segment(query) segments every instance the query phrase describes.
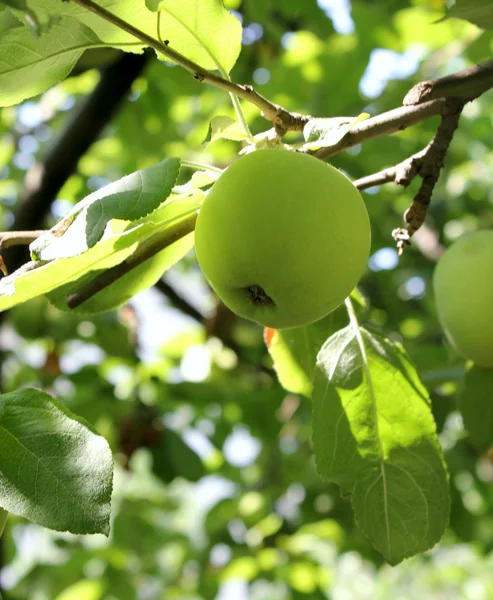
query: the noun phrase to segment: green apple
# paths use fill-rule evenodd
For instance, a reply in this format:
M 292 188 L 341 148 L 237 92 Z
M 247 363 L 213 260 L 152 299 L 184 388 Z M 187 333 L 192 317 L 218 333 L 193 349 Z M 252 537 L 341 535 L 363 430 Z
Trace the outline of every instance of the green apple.
M 4 509 L 0 507 L 0 538 L 2 534 L 5 527 L 6 522 L 8 517 L 8 512 L 4 510 Z
M 318 320 L 339 306 L 357 284 L 367 264 L 370 245 L 369 218 L 361 195 L 346 176 L 330 165 L 312 156 L 279 149 L 263 149 L 239 158 L 215 183 L 204 201 L 197 220 L 195 238 L 197 258 L 204 274 L 217 294 L 230 309 L 241 316 L 273 328 L 290 328 L 305 325 Z
M 448 249 L 441 258 L 434 272 L 433 283 L 438 318 L 448 338 L 461 355 L 481 366 L 493 368 L 493 231 L 484 230 L 469 234 L 463 236 Z

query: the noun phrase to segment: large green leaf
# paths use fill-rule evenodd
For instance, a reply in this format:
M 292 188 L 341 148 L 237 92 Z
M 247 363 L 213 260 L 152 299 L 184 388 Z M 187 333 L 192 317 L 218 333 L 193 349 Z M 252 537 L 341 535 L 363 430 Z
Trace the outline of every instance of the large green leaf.
M 94 192 L 81 201 L 52 229 L 32 243 L 30 248 L 33 258 L 37 260 L 49 260 L 74 256 L 86 251 L 97 243 L 101 238 L 109 221 L 113 219 L 132 221 L 142 218 L 154 211 L 169 196 L 178 176 L 180 165 L 179 158 L 169 158 L 158 164 L 126 176 Z
M 313 439 L 317 468 L 321 476 L 339 484 L 345 493 L 350 494 L 357 521 L 373 544 L 392 565 L 406 557 L 431 548 L 442 536 L 449 519 L 449 501 L 447 477 L 427 394 L 404 352 L 390 341 L 351 324 L 330 338 L 319 353 L 315 371 L 313 395 Z
M 234 65 L 240 53 L 242 29 L 239 20 L 226 10 L 222 0 L 189 0 L 185 3 L 181 0 L 146 0 L 147 7 L 153 11 L 160 11 L 161 15 L 160 30 L 162 37 L 169 41 L 170 46 L 206 69 L 218 70 L 224 75 L 228 74 Z
M 287 390 L 291 392 L 311 396 L 312 382 L 317 356 L 322 346 L 330 336 L 348 324 L 348 317 L 346 307 L 342 305 L 321 320 L 304 327 L 280 330 L 265 327 L 264 334 L 264 339 L 275 368 L 280 384 Z M 355 287 L 350 296 L 358 312 L 365 312 L 367 308 L 366 301 Z
M 15 28 L 4 35 L 0 47 L 0 106 L 12 105 L 47 90 L 67 76 L 84 50 L 101 46 L 111 46 L 134 52 L 140 52 L 146 45 L 137 38 L 96 14 L 74 3 L 55 0 L 28 0 L 26 13 L 26 3 L 19 5 L 18 16 L 35 15 L 41 24 L 41 35 L 36 37 L 29 28 Z M 172 48 L 206 69 L 219 70 L 225 77 L 234 65 L 241 49 L 241 23 L 227 11 L 219 0 L 196 0 L 188 3 L 172 1 L 160 2 L 160 31 L 170 42 Z M 158 16 L 147 9 L 144 0 L 127 0 L 123 3 L 115 0 L 102 0 L 97 4 L 156 40 Z
M 180 168 L 180 160 L 176 158 L 169 158 L 158 164 L 131 174 L 105 187 L 88 197 L 86 228 L 88 247 L 92 247 L 102 236 L 107 223 L 112 219 L 120 219 L 132 221 L 144 217 L 156 209 L 170 194 L 173 187 L 176 182 Z
M 71 19 L 60 19 L 50 24 L 39 37 L 35 37 L 30 29 L 23 27 L 16 27 L 5 33 L 0 41 L 0 106 L 7 106 L 15 104 L 49 89 L 67 76 L 85 49 L 97 47 L 102 45 L 96 34 L 83 24 Z
M 163 273 L 187 254 L 193 246 L 194 240 L 193 233 L 189 233 L 140 265 L 132 270 L 109 286 L 103 289 L 74 309 L 70 312 L 85 314 L 92 314 L 112 310 L 128 302 L 132 297 L 155 284 L 161 277 Z M 65 299 L 78 290 L 96 276 L 101 271 L 95 270 L 72 282 L 57 288 L 48 295 L 50 302 L 61 310 L 69 310 Z
M 319 321 L 304 327 L 280 330 L 266 328 L 264 332 L 264 338 L 274 365 L 279 381 L 284 388 L 290 392 L 310 396 L 312 389 L 312 379 L 318 353 L 325 342 L 332 334 L 347 324 L 347 315 L 344 305 Z
M 241 49 L 241 23 L 225 9 L 221 0 L 190 0 L 186 2 L 179 0 L 164 0 L 160 5 L 160 32 L 163 39 L 168 40 L 171 47 L 204 68 L 212 70 L 218 69 L 224 74 L 228 73 L 235 63 Z M 126 51 L 139 51 L 146 46 L 132 35 L 122 30 L 90 11 L 71 2 L 62 2 L 58 0 L 28 0 L 29 7 L 46 20 L 54 16 L 63 15 L 70 16 L 91 29 L 104 44 L 119 47 Z M 98 5 L 157 40 L 157 14 L 148 10 L 144 0 L 98 0 Z
M 105 439 L 98 435 L 60 404 L 43 391 L 32 389 L 22 389 L 0 396 L 0 506 L 9 512 L 55 530 L 77 533 L 109 533 L 110 504 L 112 489 L 113 466 L 111 452 Z
M 141 52 L 145 45 L 131 34 L 128 33 L 89 10 L 70 1 L 66 2 L 59 0 L 27 0 L 29 8 L 34 11 L 43 24 L 48 23 L 62 16 L 67 17 L 72 17 L 74 22 L 81 23 L 93 31 L 103 44 L 118 47 L 125 51 L 136 52 Z M 148 12 L 143 0 L 98 0 L 96 4 L 149 35 L 155 38 L 156 30 L 156 16 Z
M 459 406 L 463 417 L 464 423 L 473 444 L 481 451 L 486 451 L 493 447 L 493 369 L 484 368 L 474 365 L 467 372 L 464 383 L 464 387 L 460 395 L 459 402 Z
M 451 17 L 455 17 L 464 19 L 484 29 L 493 29 L 493 2 L 490 0 L 456 0 L 455 4 L 448 10 L 448 15 Z
M 128 257 L 138 248 L 139 241 L 152 229 L 141 224 L 134 227 L 123 235 L 114 236 L 100 243 L 89 251 L 76 257 L 64 259 L 58 259 L 46 262 L 41 261 L 27 265 L 28 271 L 25 266 L 0 281 L 0 310 L 5 310 L 9 308 L 39 295 L 45 294 L 66 283 L 80 277 L 91 270 L 109 268 L 120 263 Z
M 178 240 L 177 234 L 181 229 L 183 222 L 192 219 L 203 199 L 202 192 L 192 195 L 168 200 L 162 207 L 139 221 L 131 222 L 116 220 L 110 222 L 108 236 L 86 252 L 70 258 L 61 258 L 46 262 L 33 263 L 33 270 L 21 269 L 0 281 L 0 311 L 42 294 L 46 294 L 70 282 L 77 281 L 92 271 L 96 273 L 121 263 L 135 253 L 144 250 L 148 244 L 156 242 L 156 235 L 164 245 L 168 241 L 174 242 Z M 110 304 L 116 301 L 114 296 L 108 292 L 109 296 L 103 295 L 103 299 Z M 126 283 L 138 286 L 132 279 Z M 125 296 L 128 291 L 118 288 Z M 121 285 L 117 281 L 114 285 Z M 173 251 L 172 256 L 176 257 Z

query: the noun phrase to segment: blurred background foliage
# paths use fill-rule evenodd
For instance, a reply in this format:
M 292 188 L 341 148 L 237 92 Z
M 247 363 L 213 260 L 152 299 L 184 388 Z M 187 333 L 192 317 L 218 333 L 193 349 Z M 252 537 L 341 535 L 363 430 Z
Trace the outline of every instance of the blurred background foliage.
M 107 438 L 115 454 L 115 482 L 111 537 L 63 535 L 11 517 L 2 540 L 0 580 L 5 599 L 55 600 L 247 600 L 432 598 L 482 600 L 493 598 L 493 461 L 469 443 L 457 406 L 466 365 L 446 344 L 436 319 L 430 283 L 435 261 L 443 248 L 465 232 L 493 226 L 493 96 L 490 92 L 466 107 L 433 199 L 425 229 L 399 262 L 390 235 L 410 203 L 418 182 L 405 191 L 391 184 L 363 192 L 372 222 L 372 255 L 360 289 L 370 302 L 366 321 L 405 345 L 431 395 L 440 437 L 448 465 L 453 503 L 451 522 L 443 541 L 432 551 L 391 568 L 382 561 L 355 524 L 350 506 L 335 486 L 324 482 L 316 475 L 310 444 L 311 410 L 309 399 L 284 392 L 277 382 L 258 326 L 235 318 L 210 293 L 191 254 L 164 277 L 165 281 L 118 311 L 89 319 L 60 313 L 41 298 L 11 310 L 1 321 L 2 392 L 25 386 L 42 387 L 92 424 Z M 398 106 L 414 82 L 445 75 L 491 57 L 493 36 L 462 20 L 443 20 L 445 0 L 226 0 L 225 4 L 244 23 L 243 52 L 231 75 L 236 82 L 252 84 L 266 97 L 292 110 L 325 117 L 380 113 Z M 82 196 L 126 174 L 172 156 L 227 166 L 240 145 L 222 140 L 201 149 L 212 115 L 234 115 L 227 94 L 198 83 L 182 69 L 150 60 L 143 75 L 134 82 L 128 101 L 83 158 L 57 196 L 40 228 L 50 227 Z M 70 78 L 41 96 L 0 111 L 0 230 L 12 226 L 27 172 L 45 155 L 78 106 L 99 81 L 98 67 L 113 62 L 118 53 L 93 51 L 84 55 Z M 406 131 L 365 143 L 333 158 L 332 163 L 356 179 L 397 163 L 426 146 L 438 124 L 436 118 Z M 254 134 L 268 128 L 255 108 L 243 106 Z M 0 10 L 0 32 L 16 25 L 6 10 Z

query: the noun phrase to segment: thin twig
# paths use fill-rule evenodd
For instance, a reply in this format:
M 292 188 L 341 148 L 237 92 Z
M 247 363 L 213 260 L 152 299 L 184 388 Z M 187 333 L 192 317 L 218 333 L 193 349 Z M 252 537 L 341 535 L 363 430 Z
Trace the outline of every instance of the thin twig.
M 29 245 L 40 236 L 46 232 L 43 230 L 36 230 L 34 231 L 10 231 L 0 232 L 0 249 L 7 248 L 12 246 L 23 245 Z
M 485 62 L 475 65 L 451 75 L 433 80 L 419 82 L 404 96 L 403 105 L 416 105 L 436 98 L 457 97 L 470 100 L 479 96 L 488 90 L 493 87 L 493 59 Z
M 8 276 L 9 273 L 8 272 L 7 266 L 6 266 L 2 256 L 0 256 L 0 270 L 4 276 Z
M 410 106 L 400 107 L 381 114 L 361 122 L 345 135 L 337 144 L 317 150 L 313 153 L 317 158 L 325 159 L 351 147 L 374 138 L 382 136 L 405 129 L 429 118 L 440 114 L 445 103 L 444 99 L 437 99 L 414 106 Z
M 405 228 L 398 228 L 393 231 L 392 235 L 397 243 L 399 255 L 402 255 L 404 247 L 410 244 L 410 238 L 421 226 L 424 222 L 435 184 L 438 180 L 447 151 L 459 122 L 460 115 L 466 101 L 458 98 L 448 99 L 442 114 L 441 122 L 434 137 L 428 146 L 423 157 L 419 173 L 422 178 L 422 183 L 409 208 L 404 214 Z
M 423 158 L 427 151 L 428 147 L 413 155 L 400 163 L 394 166 L 373 174 L 354 181 L 353 183 L 357 189 L 361 190 L 391 182 L 393 182 L 404 187 L 409 186 L 412 181 L 418 174 L 421 168 Z
M 280 106 L 271 102 L 254 90 L 252 86 L 237 84 L 207 70 L 170 47 L 170 44 L 163 43 L 141 31 L 122 19 L 98 5 L 91 0 L 71 0 L 75 3 L 92 12 L 130 34 L 175 63 L 192 73 L 196 80 L 213 85 L 249 102 L 259 108 L 262 114 L 268 121 L 272 122 L 279 136 L 283 136 L 287 131 L 294 130 L 301 131 L 311 117 L 295 113 L 291 113 Z
M 199 323 L 203 323 L 205 320 L 205 316 L 199 311 L 185 300 L 172 286 L 162 279 L 161 279 L 153 286 L 164 295 L 171 303 L 175 307 L 185 314 L 189 316 Z
M 194 230 L 197 215 L 194 211 L 194 213 L 183 219 L 173 226 L 168 228 L 165 232 L 160 233 L 153 236 L 148 240 L 129 257 L 121 263 L 104 271 L 96 276 L 76 292 L 68 296 L 66 300 L 67 306 L 72 309 L 76 308 L 113 283 L 147 260 L 172 244 L 190 233 Z

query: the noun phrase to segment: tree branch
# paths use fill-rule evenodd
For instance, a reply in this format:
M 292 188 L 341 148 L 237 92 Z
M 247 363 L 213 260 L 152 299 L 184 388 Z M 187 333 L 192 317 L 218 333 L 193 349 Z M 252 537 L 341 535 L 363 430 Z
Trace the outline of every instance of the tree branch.
M 447 100 L 439 127 L 434 137 L 428 146 L 422 158 L 419 174 L 422 178 L 422 183 L 408 210 L 404 213 L 404 220 L 407 224 L 405 228 L 398 228 L 393 231 L 392 235 L 396 241 L 401 256 L 405 245 L 410 245 L 410 238 L 421 226 L 424 222 L 435 184 L 438 180 L 449 145 L 458 126 L 460 115 L 467 100 L 456 98 Z
M 491 60 L 475 65 L 451 75 L 433 80 L 419 82 L 404 96 L 403 105 L 416 105 L 436 98 L 455 97 L 459 97 L 468 100 L 474 99 L 493 87 L 493 58 Z
M 29 245 L 39 237 L 46 232 L 43 230 L 36 230 L 32 231 L 10 231 L 0 232 L 0 249 L 6 248 L 19 245 Z
M 445 104 L 445 100 L 441 99 L 436 99 L 416 106 L 410 106 L 400 107 L 381 114 L 361 122 L 345 135 L 338 143 L 328 147 L 321 148 L 313 153 L 318 158 L 325 159 L 351 147 L 371 139 L 399 131 L 423 121 L 429 118 L 440 114 Z
M 429 146 L 428 146 L 399 164 L 371 175 L 354 181 L 353 183 L 357 189 L 362 190 L 375 186 L 391 182 L 404 187 L 408 187 L 414 178 L 419 175 L 425 157 Z M 440 244 L 438 233 L 423 223 L 413 237 L 413 241 L 416 246 L 427 259 L 437 262 L 444 251 L 444 247 Z
M 423 225 L 434 187 L 439 177 L 449 145 L 458 126 L 459 118 L 464 106 L 467 102 L 476 98 L 493 87 L 493 59 L 442 78 L 418 83 L 406 95 L 403 102 L 405 107 L 389 112 L 364 122 L 350 132 L 335 146 L 319 150 L 315 156 L 325 158 L 357 143 L 378 135 L 395 131 L 394 126 L 400 122 L 407 127 L 409 119 L 419 117 L 420 113 L 408 113 L 407 109 L 426 107 L 433 112 L 434 102 L 442 102 L 440 109 L 441 121 L 435 136 L 426 149 L 393 167 L 355 181 L 355 185 L 359 190 L 393 181 L 406 187 L 418 173 L 423 180 L 419 189 L 404 217 L 406 228 L 396 228 L 392 233 L 401 256 L 405 246 L 410 244 L 410 239 L 419 228 Z
M 325 159 L 346 149 L 368 140 L 404 129 L 439 114 L 446 108 L 446 98 L 460 98 L 463 104 L 479 96 L 493 87 L 493 59 L 443 78 L 419 83 L 410 90 L 404 99 L 404 106 L 373 117 L 358 124 L 335 145 L 317 150 L 314 155 L 321 159 Z
M 155 285 L 154 287 L 170 300 L 171 304 L 181 311 L 183 313 L 189 316 L 199 323 L 203 323 L 205 319 L 204 315 L 190 304 L 179 294 L 178 294 L 174 288 L 162 279 L 160 279 Z
M 374 174 L 355 180 L 353 183 L 357 189 L 362 190 L 375 186 L 393 182 L 404 187 L 409 186 L 412 181 L 418 174 L 421 168 L 423 162 L 423 158 L 427 152 L 428 146 L 426 148 L 408 158 L 395 166 L 388 168 Z
M 325 159 L 340 151 L 372 138 L 404 129 L 439 113 L 441 109 L 440 100 L 445 97 L 456 96 L 468 99 L 475 98 L 493 86 L 493 59 L 450 76 L 418 84 L 404 98 L 404 107 L 383 114 L 362 123 L 350 132 L 337 144 L 328 148 L 322 148 L 314 153 L 317 157 Z M 169 59 L 192 73 L 197 80 L 213 85 L 249 102 L 256 106 L 265 118 L 272 123 L 278 136 L 283 137 L 289 130 L 301 131 L 312 116 L 289 112 L 279 105 L 273 103 L 257 92 L 250 85 L 240 85 L 207 70 L 171 48 L 167 39 L 163 43 L 141 31 L 100 6 L 91 0 L 71 0 L 130 34 Z
M 281 137 L 289 130 L 301 130 L 311 117 L 295 113 L 291 113 L 280 106 L 271 102 L 253 89 L 251 85 L 240 85 L 213 73 L 207 70 L 170 47 L 168 39 L 163 43 L 141 31 L 112 13 L 108 11 L 91 0 L 71 0 L 75 3 L 92 12 L 130 34 L 172 61 L 193 74 L 194 78 L 201 82 L 211 84 L 251 103 L 257 107 L 265 118 L 273 124 L 277 134 Z

